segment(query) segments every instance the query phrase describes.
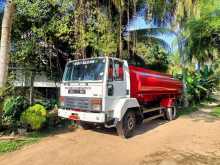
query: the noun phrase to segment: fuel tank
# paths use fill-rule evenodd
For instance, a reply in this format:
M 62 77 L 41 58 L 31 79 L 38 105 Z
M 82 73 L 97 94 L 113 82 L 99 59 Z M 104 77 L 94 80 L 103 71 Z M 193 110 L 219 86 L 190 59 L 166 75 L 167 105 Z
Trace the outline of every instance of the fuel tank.
M 130 78 L 131 90 L 131 94 L 130 92 L 131 97 L 137 98 L 139 102 L 146 102 L 153 101 L 164 98 L 165 97 L 173 97 L 175 98 L 181 95 L 183 87 L 182 81 L 176 80 L 170 75 L 158 72 L 152 70 L 139 67 L 138 67 L 131 65 L 130 67 L 129 65 Z

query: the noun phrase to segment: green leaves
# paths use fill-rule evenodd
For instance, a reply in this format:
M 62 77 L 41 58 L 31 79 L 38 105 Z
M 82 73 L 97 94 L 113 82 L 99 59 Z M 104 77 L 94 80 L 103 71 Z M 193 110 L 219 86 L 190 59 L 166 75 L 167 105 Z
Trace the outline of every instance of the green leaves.
M 168 68 L 168 53 L 160 46 L 156 44 L 145 44 L 141 42 L 138 42 L 135 48 L 135 51 L 138 55 L 142 56 L 148 68 L 159 71 L 166 72 Z
M 119 12 L 123 12 L 125 5 L 125 1 L 123 0 L 112 0 L 113 3 L 118 10 Z
M 200 1 L 199 1 L 195 7 L 199 12 L 199 14 L 197 14 L 189 19 L 186 24 L 186 34 L 188 41 L 187 46 L 189 54 L 189 58 L 191 61 L 194 57 L 199 63 L 204 63 L 208 60 L 213 60 L 217 58 L 218 58 L 218 53 L 217 55 L 216 50 L 219 50 L 218 45 L 214 36 L 218 35 L 219 37 L 220 27 L 220 9 L 219 0 L 210 0 L 207 4 L 207 1 L 202 0 Z
M 113 30 L 113 25 L 105 13 L 95 6 L 94 2 L 87 2 L 87 4 L 84 9 L 78 8 L 76 9 L 75 14 L 75 19 L 78 18 L 76 21 L 78 22 L 73 25 L 73 28 L 75 40 L 72 43 L 75 50 L 85 49 L 87 47 L 89 47 L 93 49 L 93 55 L 101 54 L 108 55 L 116 52 L 117 48 L 116 41 L 116 34 Z M 86 20 L 81 20 L 82 15 L 85 19 Z M 82 13 L 83 12 L 84 16 Z
M 208 67 L 207 64 L 202 70 L 195 72 L 194 71 L 192 72 L 188 71 L 186 75 L 186 84 L 188 97 L 191 98 L 188 100 L 194 100 L 192 101 L 197 102 L 202 99 L 207 98 L 208 98 L 211 93 L 216 89 L 218 82 L 219 84 L 219 80 L 218 78 L 215 74 L 213 66 Z
M 15 97 L 17 96 L 13 96 L 5 99 L 3 105 L 3 114 L 2 119 L 3 117 L 3 123 L 6 124 L 10 124 L 10 126 L 17 126 L 17 124 L 20 119 L 21 113 L 27 108 L 28 104 L 27 100 L 23 97 L 21 96 Z
M 42 124 L 46 121 L 47 113 L 45 107 L 39 104 L 36 104 L 30 107 L 25 111 L 22 113 L 21 118 L 22 123 L 31 125 L 31 128 L 36 130 L 41 128 Z

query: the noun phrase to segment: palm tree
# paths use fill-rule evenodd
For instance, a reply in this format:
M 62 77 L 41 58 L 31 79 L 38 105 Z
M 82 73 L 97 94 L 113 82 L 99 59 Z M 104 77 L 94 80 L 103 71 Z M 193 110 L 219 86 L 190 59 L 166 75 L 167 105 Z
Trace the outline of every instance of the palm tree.
M 136 37 L 137 40 L 142 42 L 145 41 L 149 41 L 149 42 L 161 45 L 163 48 L 169 51 L 170 51 L 171 48 L 170 48 L 169 44 L 165 41 L 157 37 L 158 34 L 170 33 L 174 33 L 172 31 L 166 28 L 148 28 L 146 29 L 132 30 L 128 32 L 131 36 L 131 38 Z M 126 38 L 127 40 L 130 38 Z
M 13 14 L 15 10 L 15 5 L 12 1 L 8 0 L 6 2 L 6 3 L 4 11 L 3 19 L 2 24 L 1 43 L 0 52 L 0 87 L 4 87 L 6 83 L 7 78 L 7 74 L 9 58 L 10 42 L 11 35 L 12 19 Z

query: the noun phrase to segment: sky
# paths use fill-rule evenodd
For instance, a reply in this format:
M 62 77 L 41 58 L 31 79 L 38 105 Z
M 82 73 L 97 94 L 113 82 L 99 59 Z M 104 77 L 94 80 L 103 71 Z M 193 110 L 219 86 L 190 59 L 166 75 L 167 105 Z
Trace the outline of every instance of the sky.
M 131 31 L 135 30 L 142 29 L 157 28 L 158 27 L 152 20 L 151 22 L 146 20 L 145 18 L 146 8 L 147 7 L 143 7 L 140 11 L 137 12 L 137 15 L 132 18 L 126 28 L 127 31 Z M 169 34 L 171 33 L 167 34 L 160 34 L 156 35 L 156 37 L 165 41 L 170 47 L 171 51 L 174 51 L 176 48 L 173 43 L 176 38 L 177 37 L 173 34 Z M 169 25 L 166 27 L 169 28 Z
M 0 0 L 0 12 L 3 11 L 3 8 L 5 0 Z

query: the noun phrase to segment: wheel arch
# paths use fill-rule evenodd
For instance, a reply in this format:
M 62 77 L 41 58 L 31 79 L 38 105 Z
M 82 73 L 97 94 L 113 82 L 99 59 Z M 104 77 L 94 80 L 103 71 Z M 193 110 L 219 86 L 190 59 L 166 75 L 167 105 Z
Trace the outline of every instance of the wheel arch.
M 127 111 L 138 111 L 138 113 L 141 113 L 140 106 L 136 98 L 127 98 L 123 99 L 120 99 L 117 104 L 116 104 L 114 108 L 114 112 L 113 117 L 117 119 L 119 121 L 121 121 Z
M 176 101 L 176 98 L 163 98 L 160 102 L 160 106 L 163 107 L 168 108 L 173 107 Z

